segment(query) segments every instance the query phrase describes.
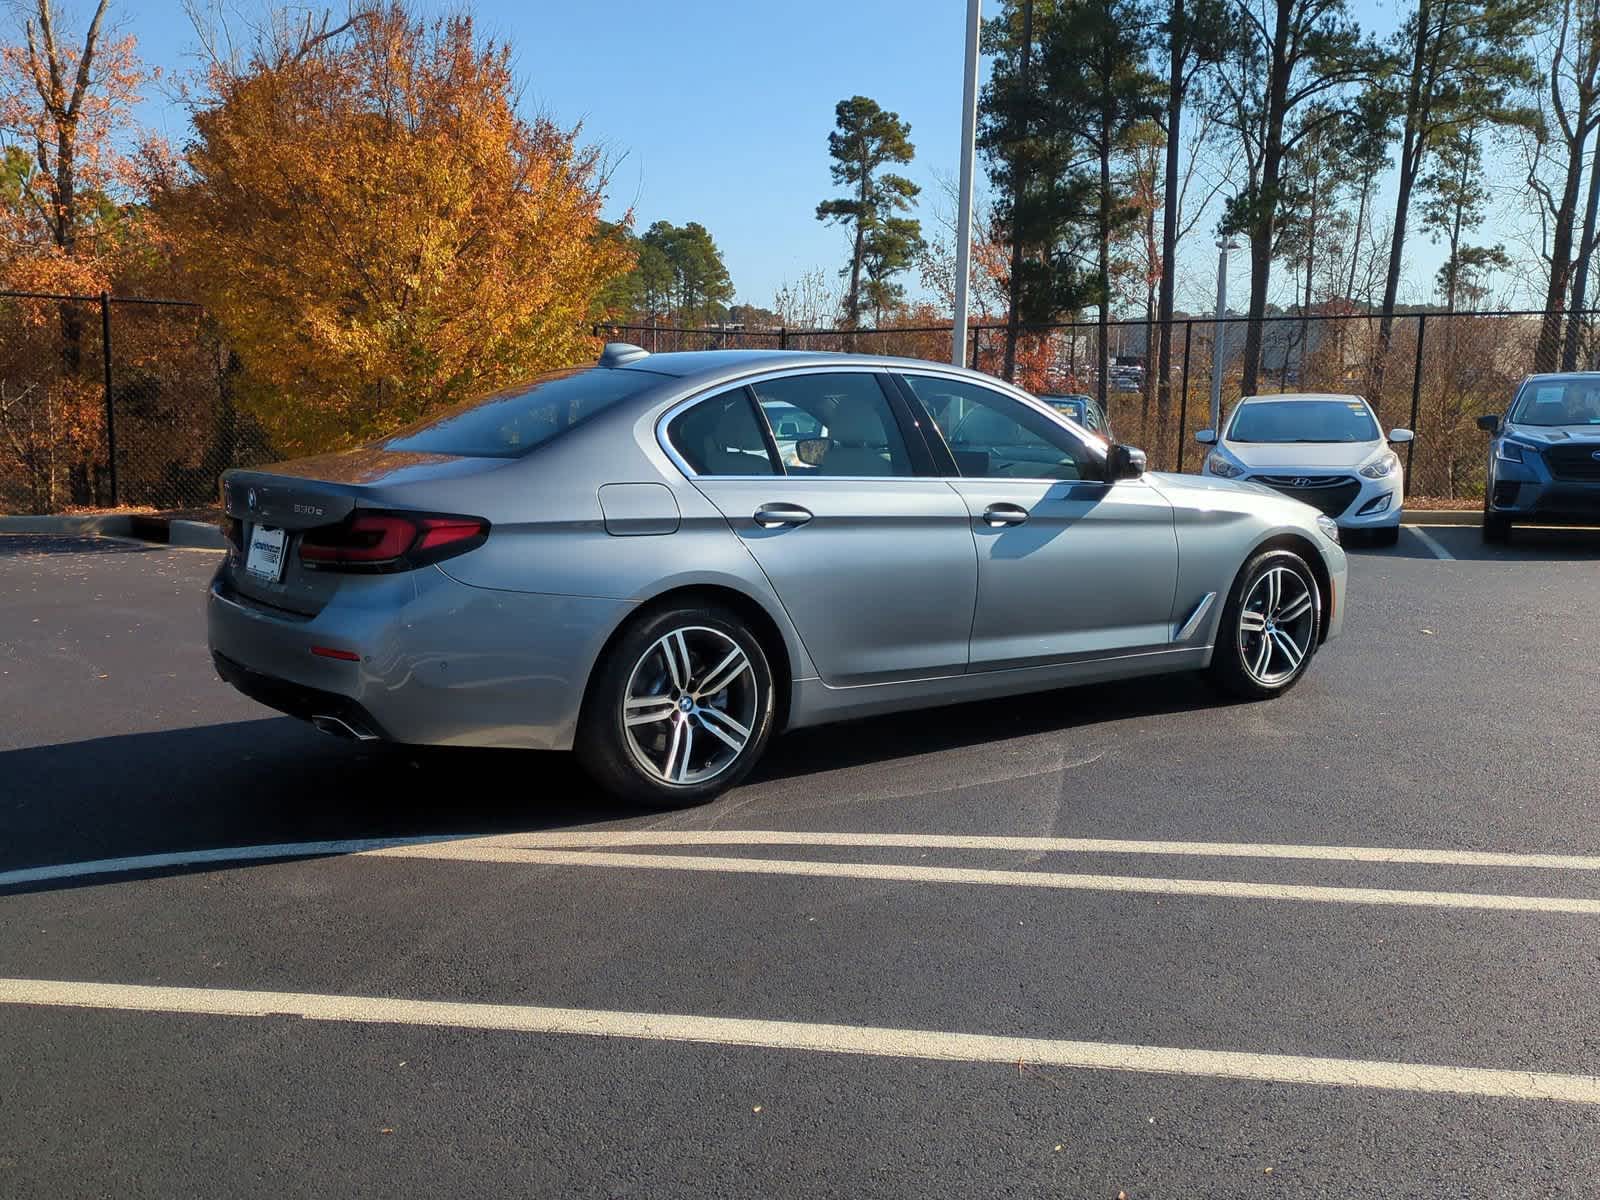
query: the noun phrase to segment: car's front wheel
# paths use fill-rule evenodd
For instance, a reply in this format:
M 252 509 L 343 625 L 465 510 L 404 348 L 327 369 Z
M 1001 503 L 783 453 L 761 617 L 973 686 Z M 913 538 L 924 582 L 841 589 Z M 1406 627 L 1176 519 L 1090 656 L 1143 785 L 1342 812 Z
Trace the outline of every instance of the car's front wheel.
M 1482 539 L 1485 543 L 1502 544 L 1510 541 L 1511 531 L 1511 522 L 1509 518 L 1492 512 L 1485 508 L 1482 524 Z
M 1284 693 L 1303 676 L 1318 646 L 1322 613 L 1321 595 L 1315 577 L 1306 562 L 1292 550 L 1266 550 L 1251 560 L 1237 578 L 1222 616 L 1210 670 L 1213 680 L 1228 693 L 1247 699 L 1264 699 Z
M 580 762 L 596 781 L 618 797 L 666 809 L 702 802 L 739 782 L 754 767 L 771 735 L 775 712 L 772 672 L 760 642 L 736 613 L 718 606 L 695 606 L 663 609 L 636 620 L 609 649 L 591 679 L 575 745 Z

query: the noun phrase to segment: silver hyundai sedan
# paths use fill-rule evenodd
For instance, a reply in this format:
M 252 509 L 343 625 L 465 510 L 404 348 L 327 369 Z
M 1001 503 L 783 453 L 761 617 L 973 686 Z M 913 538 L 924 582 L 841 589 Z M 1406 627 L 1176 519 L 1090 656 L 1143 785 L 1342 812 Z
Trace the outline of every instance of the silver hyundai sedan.
M 1143 675 L 1203 669 L 1234 695 L 1266 699 L 1290 688 L 1342 623 L 1347 566 L 1334 523 L 1311 507 L 1249 483 L 1145 472 L 1142 452 L 1104 441 L 1024 392 L 976 372 L 915 360 L 807 353 L 736 351 L 660 354 L 612 343 L 595 366 L 557 372 L 469 403 L 368 447 L 223 476 L 231 548 L 209 588 L 209 641 L 219 674 L 246 694 L 340 736 L 425 744 L 572 749 L 602 786 L 637 801 L 669 807 L 706 799 L 745 777 L 777 731 L 859 716 Z

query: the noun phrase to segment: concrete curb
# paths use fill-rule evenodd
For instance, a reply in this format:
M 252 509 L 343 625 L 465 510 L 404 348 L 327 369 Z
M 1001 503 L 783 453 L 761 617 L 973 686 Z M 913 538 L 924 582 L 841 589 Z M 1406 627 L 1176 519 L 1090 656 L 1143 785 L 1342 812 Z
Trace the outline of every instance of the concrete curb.
M 0 516 L 0 534 L 29 534 L 49 536 L 99 536 L 131 538 L 154 543 L 193 548 L 226 549 L 226 540 L 218 526 L 205 522 L 136 515 L 66 516 L 52 515 Z
M 1477 526 L 1482 522 L 1482 510 L 1429 510 L 1411 509 L 1403 512 L 1402 525 L 1432 525 Z
M 105 536 L 133 537 L 133 517 L 124 515 L 51 516 L 23 515 L 19 516 L 0 516 L 0 533 L 51 535 Z

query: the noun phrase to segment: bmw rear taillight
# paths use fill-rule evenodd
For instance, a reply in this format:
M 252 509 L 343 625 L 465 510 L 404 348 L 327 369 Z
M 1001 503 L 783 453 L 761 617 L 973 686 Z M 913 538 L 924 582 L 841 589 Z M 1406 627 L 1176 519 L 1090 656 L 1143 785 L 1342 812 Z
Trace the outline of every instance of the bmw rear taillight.
M 479 517 L 359 510 L 341 524 L 309 530 L 301 537 L 299 553 L 301 562 L 307 568 L 357 572 L 384 572 L 406 570 L 447 559 L 481 546 L 489 534 L 489 523 Z

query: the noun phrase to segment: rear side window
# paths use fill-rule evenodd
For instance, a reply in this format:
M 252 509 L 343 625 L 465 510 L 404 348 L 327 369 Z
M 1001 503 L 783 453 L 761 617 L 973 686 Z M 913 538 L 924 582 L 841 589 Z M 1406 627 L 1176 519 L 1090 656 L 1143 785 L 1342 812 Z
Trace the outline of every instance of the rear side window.
M 822 372 L 786 376 L 757 383 L 752 387 L 763 412 L 775 431 L 778 450 L 789 476 L 823 476 L 868 478 L 913 476 L 915 472 L 904 437 L 876 375 L 870 373 Z
M 768 449 L 767 439 L 757 420 L 750 394 L 742 387 L 703 400 L 674 417 L 667 427 L 668 438 L 685 462 L 697 475 L 715 477 L 773 475 L 780 473 Z
M 521 456 L 610 407 L 659 383 L 666 376 L 642 370 L 589 367 L 553 373 L 469 402 L 413 426 L 378 444 L 384 449 L 477 457 L 513 458 Z

